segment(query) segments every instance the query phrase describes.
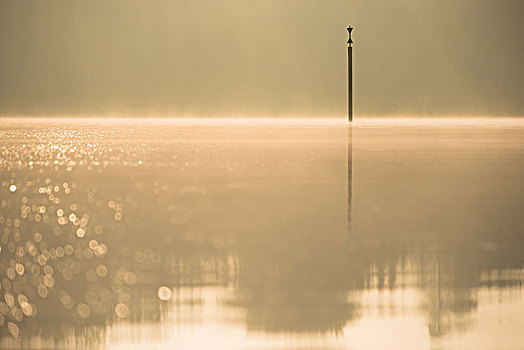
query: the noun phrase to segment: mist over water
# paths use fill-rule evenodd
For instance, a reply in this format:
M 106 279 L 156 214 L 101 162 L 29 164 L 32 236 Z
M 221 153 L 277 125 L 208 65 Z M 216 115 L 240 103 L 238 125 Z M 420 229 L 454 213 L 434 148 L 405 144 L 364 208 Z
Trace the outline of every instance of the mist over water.
M 521 119 L 479 120 L 370 120 L 350 127 L 336 120 L 289 119 L 285 124 L 277 120 L 134 119 L 78 120 L 66 127 L 61 119 L 10 119 L 0 131 L 0 347 L 5 348 L 136 348 L 310 349 L 381 348 L 517 348 L 523 341 L 520 330 L 524 326 L 523 273 L 524 224 L 521 218 L 524 194 L 524 126 Z
M 524 7 L 521 0 L 453 1 L 382 0 L 378 1 L 238 1 L 166 0 L 138 1 L 118 0 L 92 1 L 37 0 L 33 1 L 0 1 L 0 115 L 65 116 L 89 115 L 244 116 L 344 116 L 346 106 L 346 25 L 354 25 L 355 115 L 522 115 L 524 110 L 524 44 L 521 37 L 524 27 L 521 17 Z

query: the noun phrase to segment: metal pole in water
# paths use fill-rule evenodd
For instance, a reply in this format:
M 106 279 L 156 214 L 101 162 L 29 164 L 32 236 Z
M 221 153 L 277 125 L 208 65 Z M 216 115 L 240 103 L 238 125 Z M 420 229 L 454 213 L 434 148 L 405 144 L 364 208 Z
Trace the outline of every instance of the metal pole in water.
M 353 121 L 353 105 L 352 78 L 352 44 L 353 42 L 351 38 L 351 35 L 353 28 L 350 26 L 347 28 L 349 37 L 348 40 L 348 95 L 348 119 L 350 123 Z

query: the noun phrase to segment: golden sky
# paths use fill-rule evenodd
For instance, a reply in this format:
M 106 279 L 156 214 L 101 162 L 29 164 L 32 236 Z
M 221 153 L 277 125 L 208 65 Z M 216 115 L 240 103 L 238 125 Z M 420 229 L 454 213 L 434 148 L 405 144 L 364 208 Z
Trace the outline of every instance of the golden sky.
M 524 8 L 523 0 L 372 0 L 97 0 L 83 1 L 73 0 L 0 0 L 0 115 L 94 114 L 113 113 L 224 116 L 230 115 L 261 116 L 346 116 L 346 25 L 353 25 L 355 114 L 363 115 L 524 115 L 524 23 L 521 19 Z

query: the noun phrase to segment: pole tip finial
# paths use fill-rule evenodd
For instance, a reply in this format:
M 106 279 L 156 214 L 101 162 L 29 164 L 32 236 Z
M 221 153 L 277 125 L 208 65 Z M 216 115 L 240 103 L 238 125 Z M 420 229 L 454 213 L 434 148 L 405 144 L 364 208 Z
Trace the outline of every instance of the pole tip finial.
M 348 42 L 346 43 L 351 44 L 353 43 L 351 36 L 351 32 L 352 34 L 353 27 L 350 26 L 347 28 L 349 37 L 348 40 Z

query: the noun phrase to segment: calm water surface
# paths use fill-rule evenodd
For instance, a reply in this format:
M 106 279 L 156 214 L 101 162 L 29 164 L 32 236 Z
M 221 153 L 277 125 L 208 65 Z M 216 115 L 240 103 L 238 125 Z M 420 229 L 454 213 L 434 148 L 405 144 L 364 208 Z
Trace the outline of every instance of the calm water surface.
M 341 121 L 327 120 L 116 120 L 2 120 L 0 127 L 0 349 L 12 348 L 277 349 L 448 349 L 521 349 L 524 339 L 524 121 L 516 119 L 368 120 L 349 127 Z

